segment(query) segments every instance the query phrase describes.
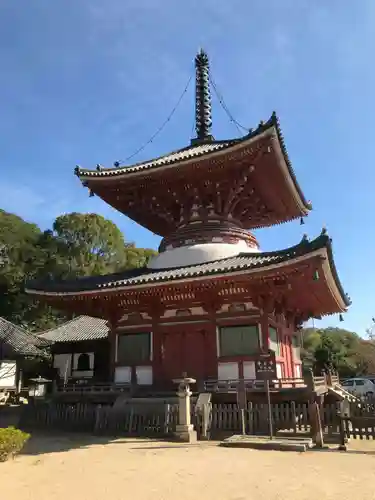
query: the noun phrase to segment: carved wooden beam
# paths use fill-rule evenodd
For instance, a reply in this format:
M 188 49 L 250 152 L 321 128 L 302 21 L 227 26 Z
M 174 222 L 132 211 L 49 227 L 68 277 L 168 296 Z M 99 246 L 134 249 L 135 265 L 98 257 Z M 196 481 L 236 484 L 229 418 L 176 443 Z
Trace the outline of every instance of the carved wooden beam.
M 216 313 L 222 306 L 224 302 L 223 298 L 219 296 L 218 290 L 213 290 L 205 292 L 198 290 L 194 292 L 196 298 L 199 302 L 204 311 L 210 314 Z

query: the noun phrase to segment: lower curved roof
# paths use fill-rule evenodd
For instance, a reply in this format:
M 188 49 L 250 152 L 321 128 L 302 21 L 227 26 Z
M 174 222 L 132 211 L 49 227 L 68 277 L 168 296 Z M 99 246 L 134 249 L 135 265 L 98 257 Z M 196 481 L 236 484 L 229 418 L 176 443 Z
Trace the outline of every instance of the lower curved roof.
M 231 275 L 247 271 L 250 274 L 266 271 L 276 266 L 286 266 L 301 258 L 307 258 L 322 250 L 327 257 L 330 273 L 343 303 L 346 308 L 351 304 L 350 300 L 344 291 L 338 276 L 333 257 L 331 240 L 324 230 L 320 236 L 310 242 L 305 236 L 300 243 L 292 247 L 280 251 L 253 253 L 241 253 L 235 256 L 202 264 L 175 268 L 153 270 L 146 267 L 103 276 L 96 276 L 80 278 L 73 281 L 52 282 L 48 281 L 29 282 L 26 286 L 26 293 L 41 297 L 58 297 L 93 294 L 100 295 L 119 290 L 125 291 L 147 286 L 155 286 L 184 281 L 193 281 L 198 279 Z

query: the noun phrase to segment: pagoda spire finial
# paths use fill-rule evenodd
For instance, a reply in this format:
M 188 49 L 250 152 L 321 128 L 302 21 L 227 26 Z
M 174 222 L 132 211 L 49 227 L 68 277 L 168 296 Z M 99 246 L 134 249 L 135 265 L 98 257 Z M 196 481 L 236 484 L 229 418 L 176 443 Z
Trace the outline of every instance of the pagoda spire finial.
M 212 121 L 211 110 L 211 98 L 209 76 L 209 60 L 206 52 L 201 48 L 195 59 L 196 77 L 196 89 L 195 94 L 196 98 L 195 115 L 195 123 L 197 139 L 193 140 L 194 143 L 199 142 L 211 141 L 213 138 L 211 134 Z

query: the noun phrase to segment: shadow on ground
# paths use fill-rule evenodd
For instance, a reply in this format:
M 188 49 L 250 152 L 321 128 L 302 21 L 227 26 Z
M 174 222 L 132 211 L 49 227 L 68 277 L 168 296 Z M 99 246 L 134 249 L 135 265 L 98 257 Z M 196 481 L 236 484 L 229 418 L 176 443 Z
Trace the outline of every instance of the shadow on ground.
M 23 450 L 20 454 L 34 456 L 46 454 L 64 452 L 75 449 L 84 449 L 94 446 L 117 445 L 121 445 L 133 450 L 156 450 L 181 448 L 186 449 L 194 447 L 218 446 L 218 441 L 202 441 L 192 444 L 188 444 L 181 442 L 164 439 L 126 437 L 110 437 L 96 436 L 79 433 L 50 433 L 34 432 Z
M 140 450 L 142 445 L 150 446 L 153 443 L 160 443 L 160 440 L 143 438 L 135 439 L 125 439 L 113 437 L 104 437 L 81 434 L 63 433 L 42 433 L 38 432 L 33 434 L 20 454 L 25 455 L 38 455 L 63 452 L 75 449 L 79 449 L 88 448 L 92 446 L 104 446 L 110 444 L 120 444 L 124 446 L 130 446 L 138 444 Z M 166 440 L 164 447 L 173 447 L 173 443 L 168 444 Z
M 321 449 L 315 449 L 314 452 L 319 453 L 337 453 L 350 455 L 357 454 L 375 456 L 375 442 L 366 443 L 354 444 L 355 448 L 350 448 L 350 445 L 346 451 L 338 449 L 338 447 L 325 448 Z
M 181 448 L 187 449 L 198 446 L 217 446 L 219 441 L 200 441 L 195 444 L 188 444 L 154 438 L 97 436 L 81 433 L 67 433 L 61 432 L 57 433 L 47 433 L 38 431 L 32 433 L 31 437 L 21 454 L 35 456 L 46 454 L 65 452 L 71 450 L 89 448 L 93 446 L 121 445 L 132 450 L 160 450 L 164 449 Z M 340 451 L 337 446 L 332 446 L 328 448 L 311 450 L 307 453 L 337 453 L 349 455 L 356 455 L 361 454 L 375 457 L 375 441 L 350 441 L 347 451 Z M 274 453 L 274 452 L 262 450 L 258 453 Z

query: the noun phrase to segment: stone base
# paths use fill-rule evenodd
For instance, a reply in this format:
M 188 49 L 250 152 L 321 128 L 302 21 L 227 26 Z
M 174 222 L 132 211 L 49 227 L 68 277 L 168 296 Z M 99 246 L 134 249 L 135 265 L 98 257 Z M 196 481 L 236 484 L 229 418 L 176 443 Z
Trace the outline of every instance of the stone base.
M 271 440 L 267 437 L 246 435 L 235 435 L 226 439 L 220 443 L 221 446 L 228 447 L 249 448 L 261 450 L 262 449 L 282 451 L 292 451 L 303 452 L 313 448 L 313 441 L 309 438 L 299 438 L 294 439 L 288 438 L 281 439 L 279 438 L 275 438 Z
M 197 433 L 194 429 L 193 425 L 177 425 L 176 428 L 175 437 L 180 441 L 189 443 L 193 443 L 197 442 Z

